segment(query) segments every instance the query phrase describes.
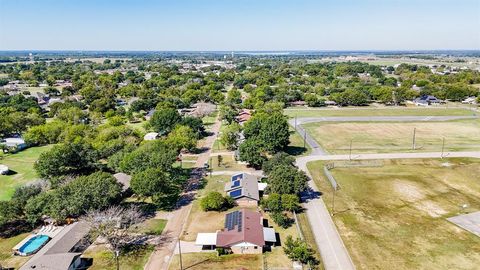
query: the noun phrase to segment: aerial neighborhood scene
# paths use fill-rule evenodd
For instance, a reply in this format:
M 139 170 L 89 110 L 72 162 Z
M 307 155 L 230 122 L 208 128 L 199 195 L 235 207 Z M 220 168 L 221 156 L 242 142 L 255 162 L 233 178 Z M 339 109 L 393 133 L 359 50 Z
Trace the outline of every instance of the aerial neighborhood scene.
M 271 0 L 161 0 L 79 1 L 57 0 L 0 0 L 0 270 L 215 270 L 264 270 L 443 269 L 480 270 L 480 0 L 351 0 L 301 1 Z

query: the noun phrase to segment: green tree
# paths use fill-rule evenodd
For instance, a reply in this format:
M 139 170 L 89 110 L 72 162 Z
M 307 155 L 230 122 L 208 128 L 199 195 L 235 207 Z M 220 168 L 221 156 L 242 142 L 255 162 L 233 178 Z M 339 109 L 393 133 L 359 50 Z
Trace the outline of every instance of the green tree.
M 261 202 L 262 207 L 266 210 L 270 211 L 271 212 L 280 212 L 284 210 L 283 207 L 281 200 L 281 195 L 277 193 L 272 193 L 267 196 L 269 197 L 264 198 Z
M 239 147 L 238 146 L 240 138 L 241 127 L 238 123 L 234 122 L 233 123 L 226 126 L 220 137 L 220 141 L 229 151 L 235 150 Z
M 285 244 L 283 249 L 285 253 L 291 260 L 295 261 L 299 261 L 304 264 L 310 264 L 315 265 L 319 263 L 315 257 L 315 252 L 310 248 L 306 242 L 300 239 L 293 240 L 292 236 L 288 236 L 286 239 Z
M 284 149 L 288 146 L 290 133 L 288 123 L 285 115 L 278 113 L 267 114 L 263 113 L 256 113 L 244 126 L 244 134 L 246 139 L 254 138 L 262 142 L 264 149 L 271 153 L 275 153 Z
M 177 125 L 169 134 L 165 140 L 166 143 L 173 146 L 179 151 L 183 149 L 185 149 L 189 151 L 192 151 L 196 146 L 196 135 L 192 129 L 190 127 L 181 125 Z
M 161 169 L 165 171 L 171 171 L 173 163 L 175 162 L 178 155 L 178 151 L 173 145 L 169 145 L 165 142 L 160 140 L 154 140 L 141 145 L 140 147 L 129 153 L 125 155 L 124 159 L 120 162 L 120 166 L 121 170 L 127 173 L 132 173 L 146 170 L 148 168 L 156 168 Z
M 259 140 L 255 138 L 245 140 L 239 147 L 240 156 L 240 160 L 246 162 L 250 165 L 256 168 L 260 168 L 266 159 L 263 148 L 263 143 Z
M 263 163 L 262 168 L 262 169 L 266 175 L 267 173 L 267 175 L 276 168 L 276 167 L 285 165 L 288 166 L 294 166 L 295 159 L 291 156 L 286 153 L 282 152 L 279 152 L 269 159 Z
M 74 143 L 70 144 L 64 144 L 56 145 L 50 150 L 41 154 L 38 161 L 33 165 L 40 177 L 51 180 L 57 177 L 72 174 L 83 174 L 91 171 L 96 168 L 97 156 L 96 152 L 88 145 L 84 144 L 77 144 Z
M 156 111 L 155 111 L 150 121 L 150 124 L 153 129 L 157 132 L 163 135 L 165 135 L 169 133 L 176 125 L 182 121 L 182 118 L 175 108 L 162 108 Z
M 226 210 L 230 208 L 234 205 L 234 201 L 233 200 L 230 196 L 224 197 L 221 193 L 214 191 L 210 192 L 206 195 L 206 196 L 201 199 L 200 204 L 201 208 L 205 211 L 222 211 Z
M 268 175 L 269 191 L 273 193 L 286 194 L 298 194 L 304 191 L 307 187 L 308 179 L 304 172 L 296 170 L 297 167 L 281 165 L 283 166 L 278 166 L 272 171 Z
M 157 168 L 147 168 L 146 170 L 137 172 L 133 175 L 131 182 L 131 189 L 136 194 L 143 197 L 151 197 L 153 202 L 162 207 L 171 207 L 177 200 L 181 190 L 179 178 L 175 177 L 173 173 L 169 173 Z
M 282 194 L 281 197 L 281 202 L 283 210 L 292 211 L 296 211 L 300 209 L 300 207 L 299 202 L 300 204 L 299 197 L 295 194 Z

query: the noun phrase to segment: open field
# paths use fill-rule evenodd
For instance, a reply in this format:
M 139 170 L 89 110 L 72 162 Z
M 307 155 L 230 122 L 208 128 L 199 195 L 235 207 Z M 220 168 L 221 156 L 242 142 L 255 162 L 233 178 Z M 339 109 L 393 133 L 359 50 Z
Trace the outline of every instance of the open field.
M 94 270 L 112 270 L 116 269 L 115 260 L 113 256 L 111 251 L 107 249 L 103 246 L 91 246 L 81 257 L 89 258 L 93 258 L 93 265 L 87 269 Z M 144 266 L 148 260 L 150 255 L 153 251 L 154 247 L 152 246 L 146 246 L 135 250 L 129 251 L 128 254 L 124 254 L 120 256 L 119 265 L 120 263 L 120 269 L 125 270 L 140 270 L 144 269 Z
M 14 173 L 10 175 L 0 175 L 0 200 L 9 200 L 13 194 L 15 188 L 26 184 L 34 181 L 38 179 L 38 177 L 33 167 L 33 165 L 40 155 L 42 153 L 46 151 L 52 147 L 50 146 L 44 146 L 40 147 L 33 147 L 17 153 L 15 154 L 0 154 L 0 163 L 8 166 L 11 171 Z
M 331 171 L 341 188 L 335 195 L 335 214 L 333 218 L 355 264 L 358 269 L 475 269 L 480 263 L 480 238 L 448 222 L 446 218 L 467 212 L 480 211 L 480 183 L 477 178 L 480 173 L 480 160 L 470 159 L 439 159 L 435 160 L 386 160 L 381 167 L 336 168 Z M 331 212 L 332 206 L 332 189 L 322 172 L 323 162 L 312 162 L 307 165 L 316 183 L 322 192 L 324 201 Z M 465 204 L 467 208 L 462 211 L 460 206 Z
M 30 259 L 30 257 L 12 256 L 12 248 L 30 234 L 28 233 L 24 233 L 13 237 L 7 238 L 0 238 L 0 265 L 4 267 L 13 267 L 18 268 Z
M 337 109 L 325 108 L 300 108 L 285 109 L 283 113 L 291 118 L 295 117 L 324 117 L 335 116 L 339 117 L 344 116 L 414 116 L 461 116 L 472 115 L 473 112 L 464 108 L 449 108 L 445 107 L 441 108 L 435 107 L 424 108 L 414 107 L 382 107 L 378 108 L 372 107 L 367 107 L 365 108 L 341 108 Z
M 348 154 L 350 147 L 350 140 L 352 140 L 352 153 L 373 153 L 401 151 L 404 152 L 412 151 L 413 131 L 416 127 L 416 151 L 425 151 L 440 152 L 442 149 L 442 138 L 445 138 L 445 151 L 471 151 L 480 149 L 480 121 L 476 120 L 460 120 L 462 121 L 438 122 L 360 122 L 338 123 L 312 123 L 303 125 L 306 129 L 325 150 L 333 154 Z

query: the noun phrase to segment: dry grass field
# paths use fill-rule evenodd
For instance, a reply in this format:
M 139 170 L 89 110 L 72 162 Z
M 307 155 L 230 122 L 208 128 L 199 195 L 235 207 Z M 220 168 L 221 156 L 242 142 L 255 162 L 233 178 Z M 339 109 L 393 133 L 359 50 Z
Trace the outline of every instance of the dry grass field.
M 480 120 L 461 120 L 463 121 L 440 122 L 412 122 L 408 123 L 382 122 L 361 122 L 339 123 L 313 123 L 304 125 L 307 130 L 327 152 L 335 154 L 345 154 L 349 152 L 350 140 L 352 140 L 352 153 L 403 152 L 407 152 L 412 151 L 412 140 L 414 127 L 416 130 L 416 151 L 425 151 L 440 152 L 442 149 L 442 138 L 445 138 L 445 151 L 471 151 L 480 149 Z
M 331 171 L 342 188 L 336 192 L 335 203 L 334 220 L 355 264 L 358 269 L 477 269 L 480 264 L 480 238 L 448 222 L 446 218 L 469 212 L 480 211 L 480 160 L 470 159 L 441 159 L 436 160 L 399 160 L 385 161 L 384 167 L 346 168 L 336 168 Z M 332 207 L 332 189 L 321 169 L 323 162 L 311 162 L 308 166 L 316 182 L 323 194 L 323 198 L 330 211 Z M 464 203 L 468 207 L 462 210 Z

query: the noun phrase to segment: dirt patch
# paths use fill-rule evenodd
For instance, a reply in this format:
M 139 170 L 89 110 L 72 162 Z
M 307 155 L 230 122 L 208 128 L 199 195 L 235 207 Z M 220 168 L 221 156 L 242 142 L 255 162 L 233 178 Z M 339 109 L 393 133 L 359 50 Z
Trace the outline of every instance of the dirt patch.
M 431 201 L 423 201 L 414 205 L 417 209 L 425 212 L 432 217 L 437 218 L 447 213 L 449 213 L 435 203 Z
M 425 198 L 425 195 L 419 187 L 412 183 L 398 180 L 393 183 L 394 189 L 400 196 L 403 199 L 410 202 L 414 202 L 422 199 Z

